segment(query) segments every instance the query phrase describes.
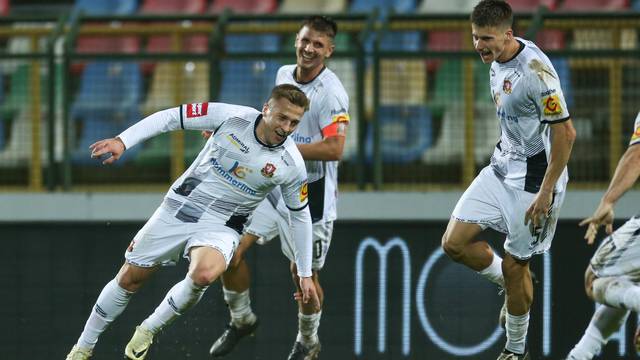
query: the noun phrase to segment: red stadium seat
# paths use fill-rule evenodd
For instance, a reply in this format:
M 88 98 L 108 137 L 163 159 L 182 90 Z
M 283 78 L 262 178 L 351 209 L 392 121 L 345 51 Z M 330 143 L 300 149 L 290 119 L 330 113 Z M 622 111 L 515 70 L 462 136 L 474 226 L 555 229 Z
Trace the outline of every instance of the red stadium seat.
M 0 16 L 5 16 L 9 14 L 9 0 L 0 0 Z
M 546 6 L 549 10 L 555 10 L 558 4 L 558 0 L 509 0 L 509 4 L 510 4 L 514 12 L 534 12 L 542 5 Z
M 560 8 L 561 10 L 574 11 L 604 11 L 602 10 L 611 11 L 624 10 L 629 9 L 630 5 L 630 0 L 564 0 Z
M 184 1 L 166 0 L 145 0 L 140 8 L 140 12 L 144 14 L 199 14 L 205 12 L 207 0 L 188 0 Z
M 276 10 L 278 5 L 277 0 L 214 0 L 209 9 L 209 13 L 220 13 L 227 8 L 237 13 L 251 13 L 256 14 L 267 13 L 271 13 Z

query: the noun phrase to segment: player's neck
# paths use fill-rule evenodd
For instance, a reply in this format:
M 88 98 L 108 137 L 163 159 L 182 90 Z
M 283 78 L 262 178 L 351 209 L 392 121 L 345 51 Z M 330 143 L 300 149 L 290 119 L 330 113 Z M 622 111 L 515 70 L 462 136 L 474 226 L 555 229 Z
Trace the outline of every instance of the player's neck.
M 299 66 L 296 67 L 296 81 L 300 83 L 308 83 L 314 80 L 322 71 L 325 67 L 324 64 L 321 66 L 319 66 L 312 69 L 304 69 Z
M 517 55 L 520 50 L 521 46 L 520 42 L 514 38 L 508 42 L 505 47 L 504 50 L 501 55 L 500 58 L 496 59 L 497 62 L 502 63 L 507 62 L 511 60 Z

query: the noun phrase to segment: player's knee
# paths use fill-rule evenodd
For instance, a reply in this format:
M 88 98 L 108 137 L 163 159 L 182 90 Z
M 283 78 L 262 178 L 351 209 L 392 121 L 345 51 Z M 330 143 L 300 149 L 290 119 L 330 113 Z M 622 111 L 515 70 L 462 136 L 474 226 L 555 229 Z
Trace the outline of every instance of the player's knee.
M 460 262 L 463 257 L 463 247 L 458 244 L 450 237 L 448 233 L 445 233 L 442 238 L 441 246 L 444 251 L 453 261 Z
M 190 274 L 190 276 L 195 284 L 199 286 L 208 286 L 215 281 L 222 271 L 216 267 L 218 266 L 210 265 L 212 266 L 199 266 L 194 269 Z

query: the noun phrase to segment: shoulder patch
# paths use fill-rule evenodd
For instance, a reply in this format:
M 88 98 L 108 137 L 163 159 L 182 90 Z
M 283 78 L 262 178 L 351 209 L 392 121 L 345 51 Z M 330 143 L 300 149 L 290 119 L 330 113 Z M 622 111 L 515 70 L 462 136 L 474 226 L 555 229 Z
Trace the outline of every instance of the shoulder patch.
M 544 115 L 557 115 L 562 113 L 562 108 L 559 100 L 558 95 L 549 95 L 544 97 L 543 96 L 542 102 Z
M 190 118 L 203 116 L 207 115 L 208 109 L 208 103 L 204 102 L 206 103 L 192 103 L 187 105 L 187 118 Z

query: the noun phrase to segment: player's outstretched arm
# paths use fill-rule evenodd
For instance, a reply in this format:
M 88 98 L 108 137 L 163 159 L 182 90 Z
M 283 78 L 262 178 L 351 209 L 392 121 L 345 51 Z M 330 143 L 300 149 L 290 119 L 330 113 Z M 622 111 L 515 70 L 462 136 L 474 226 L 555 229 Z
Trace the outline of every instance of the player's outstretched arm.
M 589 225 L 584 237 L 587 241 L 591 245 L 594 241 L 600 226 L 605 225 L 605 229 L 608 234 L 613 233 L 613 228 L 614 212 L 613 208 L 615 204 L 627 190 L 631 188 L 640 175 L 640 145 L 636 144 L 630 146 L 623 155 L 618 164 L 608 189 L 603 196 L 598 206 L 593 215 L 581 221 L 580 226 Z
M 104 139 L 90 145 L 91 155 L 92 158 L 99 158 L 107 153 L 111 155 L 101 163 L 104 164 L 110 164 L 118 160 L 122 155 L 126 149 L 125 145 L 120 138 L 116 137 L 117 138 Z
M 551 149 L 550 160 L 539 191 L 525 214 L 525 224 L 529 224 L 529 220 L 533 222 L 534 228 L 542 225 L 544 218 L 548 217 L 555 185 L 567 164 L 576 135 L 571 119 L 550 125 L 551 131 Z

